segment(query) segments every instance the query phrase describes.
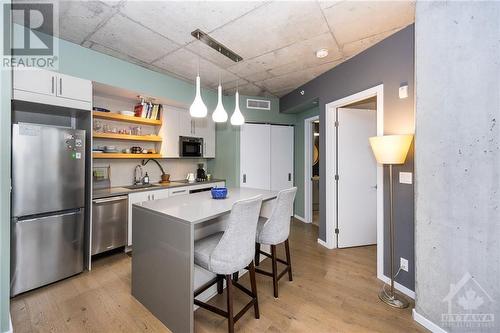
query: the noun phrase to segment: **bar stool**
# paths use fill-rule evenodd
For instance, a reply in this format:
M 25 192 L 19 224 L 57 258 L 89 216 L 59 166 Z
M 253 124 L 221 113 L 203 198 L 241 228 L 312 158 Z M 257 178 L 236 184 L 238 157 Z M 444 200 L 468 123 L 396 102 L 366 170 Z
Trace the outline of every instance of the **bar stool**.
M 199 240 L 194 243 L 194 263 L 217 275 L 215 279 L 207 283 L 194 292 L 194 304 L 224 317 L 228 318 L 228 332 L 234 332 L 234 324 L 253 304 L 255 319 L 259 318 L 259 311 L 255 275 L 254 262 L 256 229 L 262 202 L 261 195 L 249 199 L 238 201 L 233 204 L 225 232 L 219 232 Z M 218 294 L 222 294 L 223 284 L 223 278 L 227 282 L 227 312 L 209 304 L 196 300 L 197 296 L 212 286 L 217 283 Z M 236 287 L 251 297 L 251 301 L 239 312 L 235 316 L 233 312 L 233 287 Z M 247 289 L 236 281 L 232 281 L 231 275 L 244 268 L 248 269 L 250 276 L 251 290 Z
M 274 298 L 278 298 L 278 281 L 288 272 L 289 281 L 293 281 L 292 274 L 292 270 L 289 245 L 290 222 L 293 209 L 293 205 L 295 197 L 297 191 L 297 187 L 293 187 L 279 192 L 270 217 L 268 218 L 260 217 L 258 221 L 255 254 L 255 265 L 259 267 L 260 257 L 260 253 L 272 259 L 272 273 L 256 268 L 256 272 L 268 276 L 272 277 L 273 281 Z M 286 256 L 286 261 L 276 257 L 276 246 L 284 243 Z M 271 249 L 271 255 L 260 250 L 261 244 L 270 245 Z M 278 274 L 277 267 L 278 262 L 287 266 L 282 272 Z

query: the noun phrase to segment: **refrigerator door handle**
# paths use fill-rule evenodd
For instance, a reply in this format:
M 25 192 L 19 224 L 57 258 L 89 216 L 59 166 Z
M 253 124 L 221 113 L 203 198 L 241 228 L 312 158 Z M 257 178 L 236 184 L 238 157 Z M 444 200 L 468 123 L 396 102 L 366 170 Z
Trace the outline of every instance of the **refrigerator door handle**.
M 51 219 L 59 217 L 74 215 L 80 214 L 82 213 L 82 209 L 78 209 L 73 211 L 59 214 L 53 215 L 39 216 L 28 219 L 17 219 L 18 224 L 19 223 L 30 222 L 37 220 L 41 220 L 50 218 Z

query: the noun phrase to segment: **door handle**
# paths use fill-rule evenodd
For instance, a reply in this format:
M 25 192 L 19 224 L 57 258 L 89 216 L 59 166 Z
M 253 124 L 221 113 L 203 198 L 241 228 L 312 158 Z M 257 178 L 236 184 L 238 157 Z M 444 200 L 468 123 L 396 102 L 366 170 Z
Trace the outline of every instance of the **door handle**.
M 66 216 L 77 215 L 82 213 L 82 209 L 77 209 L 77 210 L 69 212 L 59 214 L 55 215 L 51 215 L 43 216 L 27 219 L 19 219 L 16 221 L 20 223 L 27 222 L 31 222 L 37 220 L 41 220 L 50 218 L 54 218 Z
M 153 193 L 152 198 L 152 200 L 155 200 L 155 197 Z
M 62 95 L 62 78 L 59 79 L 60 83 L 59 81 L 59 87 L 60 95 Z
M 116 201 L 125 200 L 129 197 L 126 196 L 117 196 L 119 197 L 114 197 L 102 199 L 97 199 L 93 200 L 93 203 L 98 204 L 103 203 Z
M 243 174 L 243 183 L 246 183 L 246 174 Z
M 55 93 L 54 89 L 55 81 L 54 76 L 52 76 L 51 81 L 51 93 L 53 94 Z
M 291 181 L 291 173 L 288 173 L 288 181 Z

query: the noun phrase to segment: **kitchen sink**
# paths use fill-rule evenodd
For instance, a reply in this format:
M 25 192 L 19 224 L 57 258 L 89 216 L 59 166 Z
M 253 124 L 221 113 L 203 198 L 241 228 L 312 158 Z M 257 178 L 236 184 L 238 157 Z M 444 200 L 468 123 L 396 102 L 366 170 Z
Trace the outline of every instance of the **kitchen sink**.
M 124 188 L 131 190 L 147 188 L 153 187 L 157 187 L 160 185 L 152 184 L 137 184 L 135 185 L 125 186 Z

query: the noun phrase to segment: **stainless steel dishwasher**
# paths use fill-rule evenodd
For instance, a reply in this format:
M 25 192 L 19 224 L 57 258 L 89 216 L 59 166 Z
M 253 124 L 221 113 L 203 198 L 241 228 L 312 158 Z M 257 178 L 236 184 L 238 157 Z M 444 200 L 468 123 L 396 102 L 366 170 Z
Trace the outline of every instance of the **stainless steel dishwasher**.
M 126 245 L 127 241 L 128 209 L 128 196 L 117 196 L 101 199 L 94 199 L 92 202 L 92 247 L 91 254 L 94 255 Z

